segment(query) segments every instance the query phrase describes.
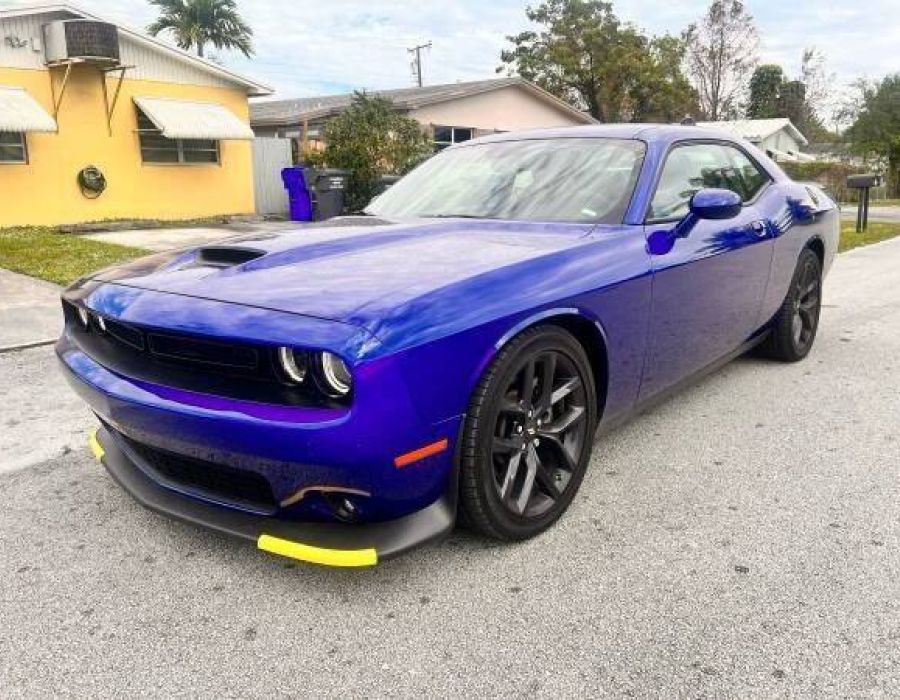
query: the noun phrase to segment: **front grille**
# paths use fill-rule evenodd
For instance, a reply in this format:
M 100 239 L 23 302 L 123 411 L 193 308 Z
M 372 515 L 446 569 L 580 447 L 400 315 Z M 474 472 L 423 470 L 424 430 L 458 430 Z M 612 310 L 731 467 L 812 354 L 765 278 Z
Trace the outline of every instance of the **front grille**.
M 143 334 L 138 330 L 125 324 L 110 320 L 105 320 L 106 332 L 120 342 L 132 348 L 140 351 L 144 350 L 144 345 Z
M 202 497 L 267 513 L 273 513 L 278 507 L 267 479 L 258 473 L 160 450 L 132 440 L 121 434 L 117 433 L 128 449 L 138 457 L 145 467 L 149 468 L 158 480 L 173 486 L 181 487 Z
M 149 349 L 152 354 L 162 358 L 191 363 L 200 363 L 234 369 L 251 370 L 256 369 L 259 363 L 258 351 L 253 348 L 239 345 L 214 342 L 153 332 L 147 335 Z
M 78 346 L 95 361 L 121 376 L 178 389 L 254 402 L 284 405 L 334 408 L 342 404 L 317 390 L 314 381 L 299 386 L 288 383 L 279 371 L 275 347 L 241 342 L 226 342 L 124 323 L 116 320 L 104 318 L 105 331 L 99 324 L 99 317 L 92 314 L 88 330 L 81 325 L 75 305 L 64 301 L 64 310 L 71 337 Z

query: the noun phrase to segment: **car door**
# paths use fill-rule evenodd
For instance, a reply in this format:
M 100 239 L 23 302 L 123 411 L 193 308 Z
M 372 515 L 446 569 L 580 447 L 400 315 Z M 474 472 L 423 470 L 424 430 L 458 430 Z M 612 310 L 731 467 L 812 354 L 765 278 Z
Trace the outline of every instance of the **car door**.
M 674 145 L 665 159 L 647 215 L 646 232 L 648 236 L 663 231 L 671 232 L 688 213 L 690 198 L 700 189 L 713 187 L 733 190 L 741 195 L 744 205 L 738 217 L 727 220 L 698 220 L 685 237 L 675 238 L 670 250 L 653 255 L 651 263 L 653 278 L 648 346 L 640 395 L 642 400 L 668 388 L 734 350 L 747 340 L 757 328 L 773 255 L 772 227 L 758 204 L 771 179 L 748 155 L 734 145 L 717 142 L 684 142 Z

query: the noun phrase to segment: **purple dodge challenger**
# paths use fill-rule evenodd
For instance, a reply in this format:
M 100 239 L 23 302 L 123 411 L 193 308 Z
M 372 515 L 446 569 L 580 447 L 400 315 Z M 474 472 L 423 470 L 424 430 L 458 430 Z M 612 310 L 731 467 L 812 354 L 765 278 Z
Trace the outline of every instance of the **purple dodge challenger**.
M 548 528 L 570 505 L 588 468 L 596 428 L 606 428 L 751 348 L 783 362 L 806 357 L 816 337 L 824 276 L 832 262 L 839 239 L 839 209 L 820 188 L 791 181 L 772 161 L 749 144 L 704 128 L 622 124 L 498 135 L 455 146 L 429 160 L 371 203 L 363 213 L 277 234 L 249 236 L 146 258 L 80 279 L 62 295 L 66 325 L 56 349 L 68 380 L 100 419 L 91 447 L 114 479 L 142 504 L 159 512 L 249 540 L 265 551 L 323 565 L 367 566 L 450 532 L 458 518 L 487 537 L 512 541 L 532 537 Z

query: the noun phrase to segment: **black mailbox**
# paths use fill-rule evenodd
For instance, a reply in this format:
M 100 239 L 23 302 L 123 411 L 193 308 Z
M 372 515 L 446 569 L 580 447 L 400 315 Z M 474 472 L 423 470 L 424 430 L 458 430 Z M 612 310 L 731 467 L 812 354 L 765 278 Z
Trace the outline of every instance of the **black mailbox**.
M 866 189 L 874 187 L 879 187 L 883 185 L 883 176 L 879 174 L 869 173 L 867 174 L 849 175 L 847 181 L 847 186 L 852 189 Z
M 847 181 L 848 188 L 859 190 L 856 231 L 861 232 L 867 230 L 870 199 L 870 189 L 873 187 L 879 187 L 883 184 L 884 180 L 882 175 L 874 173 L 867 173 L 848 176 Z

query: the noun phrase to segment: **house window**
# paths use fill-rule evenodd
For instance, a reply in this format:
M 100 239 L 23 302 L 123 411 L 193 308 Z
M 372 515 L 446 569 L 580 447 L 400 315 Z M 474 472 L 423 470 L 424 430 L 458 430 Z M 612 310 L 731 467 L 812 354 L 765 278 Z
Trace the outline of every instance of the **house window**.
M 137 115 L 141 156 L 144 163 L 159 164 L 216 164 L 220 163 L 219 144 L 217 140 L 197 139 L 171 139 L 164 137 L 151 121 L 139 108 Z
M 474 129 L 466 127 L 434 126 L 433 132 L 434 136 L 435 152 L 438 152 L 454 144 L 461 143 L 470 140 L 474 137 Z
M 24 134 L 12 132 L 0 132 L 0 163 L 13 163 L 22 164 L 27 163 L 27 152 L 25 138 Z

